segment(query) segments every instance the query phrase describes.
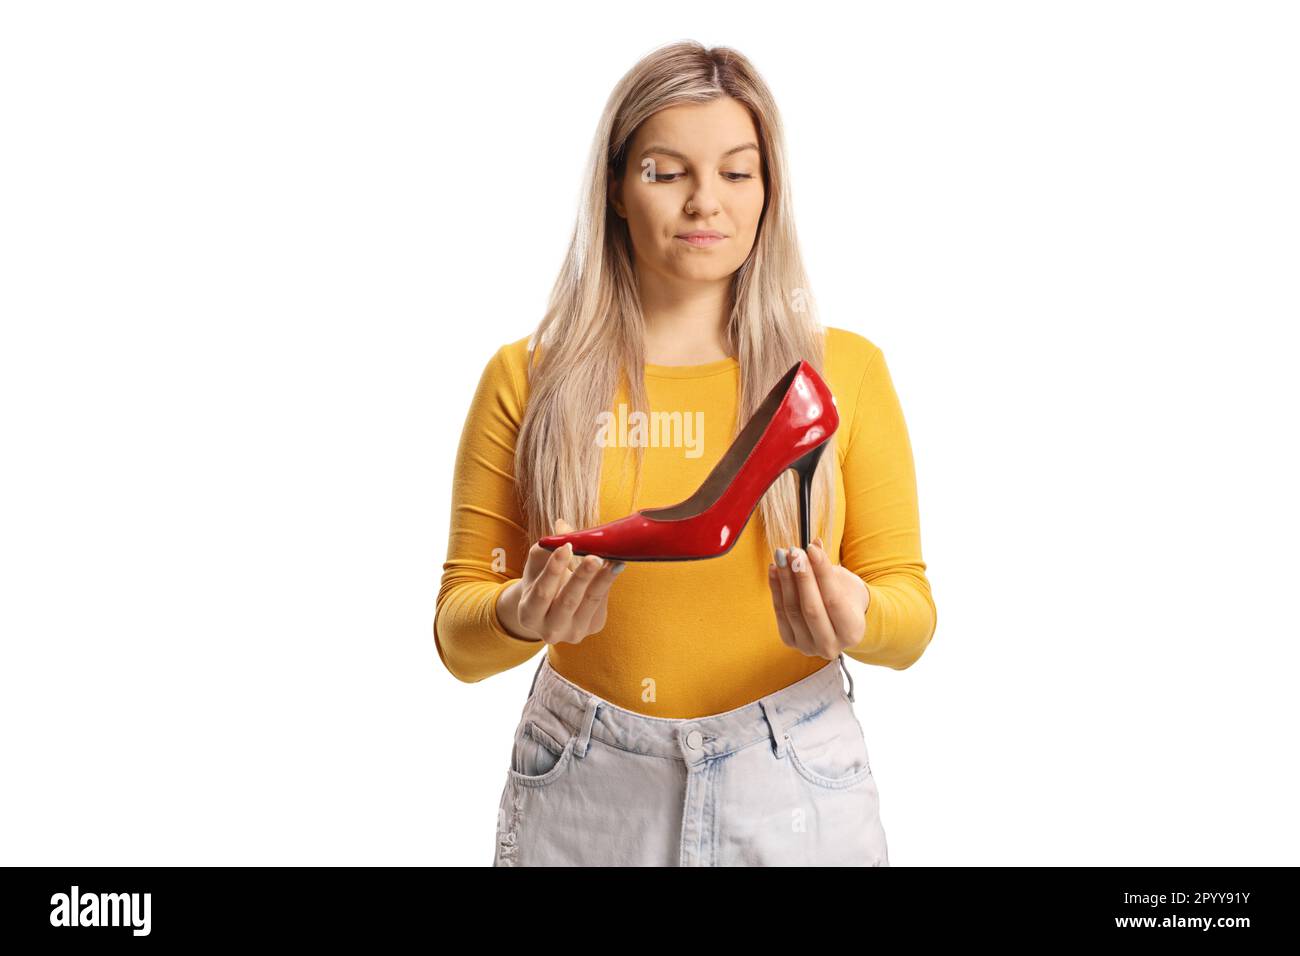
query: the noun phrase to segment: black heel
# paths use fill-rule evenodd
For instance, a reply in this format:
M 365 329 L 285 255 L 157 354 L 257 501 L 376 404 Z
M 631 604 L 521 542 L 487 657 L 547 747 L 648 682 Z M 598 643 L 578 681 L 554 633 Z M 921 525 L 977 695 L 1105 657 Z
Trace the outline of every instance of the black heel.
M 799 478 L 800 518 L 800 547 L 806 552 L 809 544 L 811 500 L 811 481 L 821 456 L 829 443 L 829 438 L 788 466 L 795 470 Z

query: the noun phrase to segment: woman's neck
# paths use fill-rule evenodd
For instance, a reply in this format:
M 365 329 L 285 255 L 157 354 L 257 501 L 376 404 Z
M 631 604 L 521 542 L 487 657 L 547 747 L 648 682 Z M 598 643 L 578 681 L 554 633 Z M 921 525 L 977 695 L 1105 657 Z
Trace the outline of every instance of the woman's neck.
M 667 287 L 653 283 L 649 289 L 643 284 L 641 290 L 641 305 L 645 331 L 644 341 L 645 359 L 650 364 L 673 366 L 703 364 L 731 357 L 726 335 L 726 327 L 730 312 L 729 282 L 712 284 L 693 283 L 689 286 Z

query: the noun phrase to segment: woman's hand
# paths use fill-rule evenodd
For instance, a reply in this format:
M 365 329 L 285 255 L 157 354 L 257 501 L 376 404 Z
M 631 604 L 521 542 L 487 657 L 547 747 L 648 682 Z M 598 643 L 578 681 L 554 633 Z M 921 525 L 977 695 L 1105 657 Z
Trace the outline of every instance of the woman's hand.
M 575 558 L 570 544 L 551 551 L 535 543 L 529 551 L 522 578 L 503 592 L 498 601 L 497 612 L 503 627 L 517 637 L 549 643 L 579 643 L 588 635 L 599 632 L 605 625 L 608 593 L 616 575 L 624 569 L 626 562 L 610 562 L 593 555 Z M 562 519 L 557 519 L 554 533 L 563 534 L 575 530 Z
M 824 550 L 821 539 L 817 538 L 810 545 L 806 554 L 802 549 L 779 549 L 776 563 L 769 565 L 769 583 L 781 638 L 786 645 L 808 655 L 833 660 L 844 650 L 860 643 L 865 633 L 865 613 L 870 601 L 870 593 L 866 584 L 857 574 L 832 562 Z

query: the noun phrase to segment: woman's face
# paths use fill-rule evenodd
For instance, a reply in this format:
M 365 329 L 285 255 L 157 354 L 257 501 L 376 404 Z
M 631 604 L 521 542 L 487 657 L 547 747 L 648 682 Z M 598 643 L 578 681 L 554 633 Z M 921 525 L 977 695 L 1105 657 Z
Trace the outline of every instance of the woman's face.
M 685 104 L 663 109 L 644 122 L 629 144 L 625 174 L 610 184 L 610 200 L 618 214 L 627 220 L 637 268 L 678 280 L 717 280 L 727 278 L 743 264 L 753 246 L 764 202 L 763 174 L 757 131 L 746 107 L 729 96 L 704 104 Z M 713 230 L 723 238 L 700 244 L 686 240 L 686 234 Z

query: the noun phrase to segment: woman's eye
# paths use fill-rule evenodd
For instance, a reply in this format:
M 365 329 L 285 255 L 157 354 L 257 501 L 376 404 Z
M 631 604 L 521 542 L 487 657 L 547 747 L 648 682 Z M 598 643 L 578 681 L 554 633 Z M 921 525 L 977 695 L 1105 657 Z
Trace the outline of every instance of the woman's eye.
M 678 178 L 684 175 L 684 173 L 668 173 L 656 172 L 653 179 L 654 182 L 673 182 Z M 754 178 L 752 174 L 728 172 L 723 174 L 731 182 L 737 182 Z

